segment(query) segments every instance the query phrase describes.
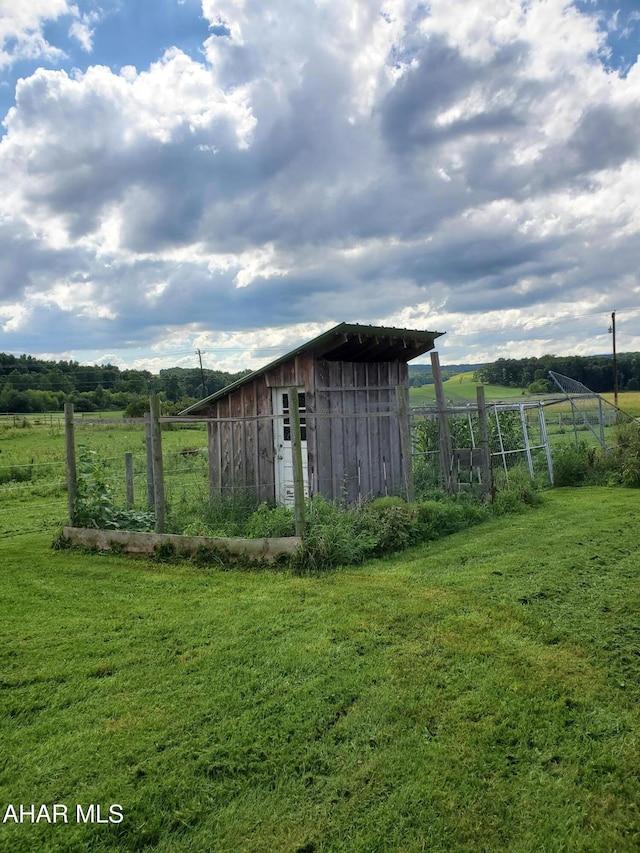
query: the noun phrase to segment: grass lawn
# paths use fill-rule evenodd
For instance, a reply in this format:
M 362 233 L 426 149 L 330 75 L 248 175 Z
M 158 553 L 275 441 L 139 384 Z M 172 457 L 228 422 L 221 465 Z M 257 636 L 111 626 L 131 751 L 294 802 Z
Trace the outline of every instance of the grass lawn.
M 582 488 L 547 492 L 543 506 L 525 515 L 495 521 L 396 557 L 319 577 L 199 569 L 194 566 L 49 550 L 50 536 L 42 533 L 2 540 L 2 640 L 0 804 L 67 804 L 69 824 L 0 824 L 1 851 L 220 851 L 226 853 L 424 851 L 635 851 L 640 848 L 640 785 L 637 772 L 640 724 L 640 638 L 638 568 L 640 491 Z M 120 824 L 75 824 L 75 806 L 122 804 L 124 819 Z

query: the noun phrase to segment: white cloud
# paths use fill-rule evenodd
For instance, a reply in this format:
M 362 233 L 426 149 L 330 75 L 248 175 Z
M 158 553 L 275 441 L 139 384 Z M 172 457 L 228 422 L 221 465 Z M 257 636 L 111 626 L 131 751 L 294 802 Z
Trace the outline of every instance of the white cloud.
M 43 34 L 43 23 L 72 13 L 72 9 L 66 0 L 24 0 L 20 3 L 15 0 L 0 0 L 0 69 L 7 66 L 20 59 L 30 59 L 45 58 L 50 60 L 63 58 L 64 52 L 48 43 Z
M 101 13 L 97 11 L 85 13 L 81 12 L 76 5 L 70 8 L 74 18 L 69 29 L 69 35 L 77 40 L 82 48 L 87 53 L 91 53 L 93 46 L 93 38 L 95 30 L 95 26 L 101 19 Z
M 198 60 L 173 46 L 147 68 L 90 66 L 83 72 L 39 70 L 19 82 L 0 146 L 0 242 L 18 248 L 0 266 L 0 291 L 9 307 L 22 294 L 22 327 L 55 316 L 66 334 L 81 336 L 78 313 L 91 330 L 89 304 L 101 304 L 94 331 L 103 349 L 130 342 L 175 339 L 183 328 L 190 343 L 229 335 L 248 351 L 223 358 L 253 364 L 252 339 L 279 341 L 287 328 L 309 331 L 342 319 L 437 327 L 475 353 L 491 349 L 470 339 L 473 329 L 515 338 L 495 345 L 518 350 L 536 318 L 562 317 L 565 305 L 583 314 L 629 304 L 636 297 L 640 221 L 639 64 L 622 77 L 604 67 L 606 31 L 566 0 L 473 0 L 460 6 L 447 0 L 432 0 L 427 9 L 403 0 L 322 0 L 310 5 L 281 0 L 203 0 L 203 15 L 212 28 Z M 37 13 L 12 26 L 36 34 L 46 16 L 69 14 L 81 45 L 90 50 L 94 20 L 68 4 L 39 1 Z M 590 346 L 577 331 L 571 344 Z M 542 333 L 531 346 L 547 345 Z

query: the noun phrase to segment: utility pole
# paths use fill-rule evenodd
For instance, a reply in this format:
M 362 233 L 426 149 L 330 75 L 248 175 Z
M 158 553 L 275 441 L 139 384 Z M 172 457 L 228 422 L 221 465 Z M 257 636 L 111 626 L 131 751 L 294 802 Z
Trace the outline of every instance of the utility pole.
M 203 354 L 199 348 L 196 351 L 199 358 L 202 385 L 203 393 L 203 398 L 208 396 L 202 362 L 202 356 Z
M 614 403 L 617 409 L 618 407 L 618 376 L 617 365 L 616 342 L 615 311 L 611 313 L 612 322 L 608 331 L 612 334 L 613 346 L 613 361 L 614 383 Z

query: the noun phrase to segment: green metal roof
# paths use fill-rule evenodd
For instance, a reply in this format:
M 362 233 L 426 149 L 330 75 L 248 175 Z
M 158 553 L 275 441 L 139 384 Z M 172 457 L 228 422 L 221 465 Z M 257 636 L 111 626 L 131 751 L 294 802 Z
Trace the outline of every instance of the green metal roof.
M 434 342 L 443 332 L 341 323 L 257 370 L 249 374 L 182 411 L 180 415 L 190 414 L 226 396 L 240 387 L 301 354 L 311 354 L 316 358 L 329 361 L 338 361 L 371 363 L 393 361 L 407 362 L 434 348 Z

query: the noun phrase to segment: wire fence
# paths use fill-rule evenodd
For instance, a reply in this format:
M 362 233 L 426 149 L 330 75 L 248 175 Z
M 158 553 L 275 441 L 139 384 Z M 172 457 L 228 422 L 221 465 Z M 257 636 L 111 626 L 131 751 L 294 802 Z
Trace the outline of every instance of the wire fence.
M 0 538 L 33 532 L 52 533 L 66 521 L 68 511 L 64 419 L 57 413 L 45 416 L 0 415 Z M 507 477 L 514 465 L 525 465 L 533 476 L 552 479 L 551 449 L 557 441 L 590 439 L 611 447 L 615 428 L 623 419 L 633 420 L 595 394 L 567 388 L 566 397 L 542 403 L 518 403 L 488 404 L 493 475 Z M 149 459 L 144 419 L 97 418 L 81 413 L 74 418 L 79 478 L 85 477 L 90 469 L 98 469 L 100 479 L 115 504 L 148 511 L 152 494 L 149 482 Z M 181 524 L 190 514 L 195 518 L 210 501 L 211 493 L 207 425 L 199 421 L 163 423 L 162 436 L 165 494 L 170 520 Z M 418 493 L 440 488 L 443 480 L 438 435 L 438 411 L 432 406 L 411 409 L 411 438 L 413 477 Z M 453 451 L 449 464 L 460 488 L 474 487 L 480 481 L 480 468 L 473 453 L 479 446 L 478 414 L 475 405 L 460 406 L 448 409 Z M 276 476 L 257 482 L 218 483 L 219 492 L 225 499 L 256 506 L 267 491 L 275 495 Z M 374 494 L 361 477 L 359 459 L 345 460 L 341 491 L 364 500 L 396 491 L 385 476 Z M 311 487 L 318 492 L 335 485 L 336 476 L 326 477 L 317 471 Z M 127 455 L 132 462 L 132 484 L 127 485 Z M 389 465 L 389 459 L 378 459 L 379 466 Z M 343 418 L 362 416 L 352 412 Z
M 0 538 L 31 533 L 46 533 L 52 537 L 67 522 L 68 514 L 64 419 L 56 415 L 38 418 L 7 414 L 0 416 Z M 78 479 L 97 482 L 105 488 L 114 505 L 127 506 L 126 457 L 130 453 L 133 461 L 133 509 L 148 510 L 147 459 L 143 419 L 131 420 L 85 417 L 81 413 L 74 421 Z M 168 500 L 174 502 L 184 499 L 185 495 L 202 499 L 207 495 L 207 467 L 206 428 L 201 425 L 169 426 L 163 431 L 164 455 Z
M 478 406 L 468 403 L 463 406 L 451 406 L 442 411 L 433 406 L 412 408 L 412 431 L 414 454 L 413 471 L 417 489 L 434 489 L 443 485 L 444 469 L 448 469 L 455 490 L 462 488 L 482 485 L 481 465 L 479 460 L 480 432 Z M 552 461 L 543 403 L 494 403 L 486 406 L 492 477 L 501 476 L 508 482 L 510 469 L 522 465 L 527 469 L 530 476 L 553 481 Z M 440 421 L 443 415 L 446 420 L 451 446 L 451 454 L 443 464 Z

